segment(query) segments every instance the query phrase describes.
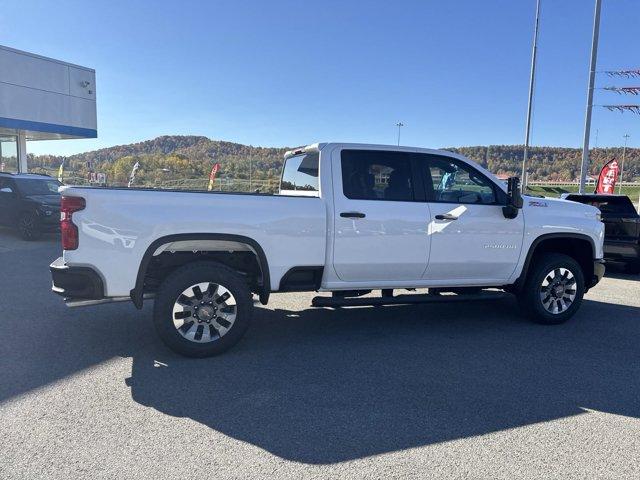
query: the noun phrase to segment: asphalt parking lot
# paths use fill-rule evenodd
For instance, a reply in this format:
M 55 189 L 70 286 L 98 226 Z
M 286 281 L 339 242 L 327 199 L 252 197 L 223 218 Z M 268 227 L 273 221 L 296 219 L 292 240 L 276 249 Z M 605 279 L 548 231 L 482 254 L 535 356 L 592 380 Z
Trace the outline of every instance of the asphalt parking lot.
M 87 309 L 67 309 L 60 298 L 50 292 L 49 263 L 60 254 L 56 236 L 28 244 L 7 230 L 0 230 L 0 313 L 2 333 L 0 341 L 0 478 L 333 478 L 639 478 L 640 469 L 640 277 L 613 272 L 588 294 L 580 312 L 568 324 L 552 327 L 534 325 L 521 318 L 512 299 L 481 303 L 322 310 L 309 308 L 312 295 L 276 294 L 268 308 L 260 307 L 245 339 L 233 350 L 217 358 L 197 360 L 178 357 L 163 346 L 152 331 L 150 301 L 141 313 L 130 304 L 104 305 Z

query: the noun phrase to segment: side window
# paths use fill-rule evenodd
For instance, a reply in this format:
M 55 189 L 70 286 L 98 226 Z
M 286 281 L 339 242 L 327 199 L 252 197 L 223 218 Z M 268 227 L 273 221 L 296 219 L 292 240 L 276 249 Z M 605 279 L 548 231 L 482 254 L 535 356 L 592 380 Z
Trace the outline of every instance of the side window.
M 427 188 L 430 201 L 452 203 L 475 204 L 496 204 L 495 186 L 486 178 L 469 166 L 450 159 L 434 157 L 428 160 L 425 172 Z
M 341 162 L 343 191 L 345 196 L 350 199 L 392 201 L 414 201 L 414 195 L 410 156 L 401 152 L 394 152 L 363 150 L 342 150 L 341 155 Z
M 14 189 L 10 181 L 6 179 L 0 178 L 0 192 L 6 193 L 10 193 L 14 191 Z
M 281 193 L 298 193 L 303 192 L 303 194 L 314 195 L 318 190 L 319 152 L 311 152 L 293 156 L 286 159 L 281 180 L 280 189 Z
M 631 201 L 628 197 L 613 197 L 609 199 L 603 199 L 593 203 L 593 205 L 600 209 L 603 217 L 605 218 L 610 217 L 624 217 L 628 216 L 635 217 L 637 214 L 635 209 Z

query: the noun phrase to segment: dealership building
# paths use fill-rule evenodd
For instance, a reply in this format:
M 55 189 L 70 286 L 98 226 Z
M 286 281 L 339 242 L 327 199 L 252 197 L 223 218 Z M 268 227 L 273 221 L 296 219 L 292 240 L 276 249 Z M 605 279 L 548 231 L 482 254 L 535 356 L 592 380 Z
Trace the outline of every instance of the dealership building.
M 28 142 L 42 140 L 59 140 L 97 137 L 95 70 L 88 68 L 10 48 L 0 45 L 0 171 L 9 172 L 28 172 Z

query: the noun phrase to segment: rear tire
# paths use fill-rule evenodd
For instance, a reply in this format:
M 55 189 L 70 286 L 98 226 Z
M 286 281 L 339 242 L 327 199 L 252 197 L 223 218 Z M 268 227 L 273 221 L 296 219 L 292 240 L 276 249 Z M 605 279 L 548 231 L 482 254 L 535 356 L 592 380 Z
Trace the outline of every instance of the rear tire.
M 154 304 L 154 323 L 159 336 L 170 349 L 179 354 L 191 357 L 207 357 L 219 354 L 234 346 L 242 337 L 249 326 L 253 310 L 253 303 L 251 293 L 245 280 L 237 273 L 224 265 L 212 262 L 198 262 L 183 266 L 168 276 L 158 290 Z
M 523 312 L 529 319 L 537 323 L 549 325 L 564 323 L 571 318 L 580 307 L 584 293 L 584 277 L 581 267 L 573 258 L 563 254 L 553 253 L 546 253 L 535 256 L 524 286 L 518 297 L 518 301 Z
M 18 219 L 18 230 L 23 240 L 32 241 L 40 239 L 42 235 L 41 226 L 40 228 L 38 217 L 33 213 L 25 213 L 20 215 Z

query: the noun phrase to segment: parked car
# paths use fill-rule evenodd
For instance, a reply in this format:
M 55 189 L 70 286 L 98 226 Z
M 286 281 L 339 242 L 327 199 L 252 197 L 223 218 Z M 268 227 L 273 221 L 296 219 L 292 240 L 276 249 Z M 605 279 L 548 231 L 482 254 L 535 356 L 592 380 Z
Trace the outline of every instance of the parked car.
M 24 240 L 36 240 L 46 231 L 57 231 L 59 227 L 60 207 L 61 197 L 58 190 L 62 184 L 55 179 L 45 175 L 27 174 L 16 174 L 0 173 L 0 224 L 11 227 L 16 228 Z
M 619 262 L 624 264 L 627 271 L 635 274 L 640 273 L 640 217 L 629 197 L 622 195 L 600 194 L 566 194 L 562 196 L 568 200 L 595 206 L 601 211 L 602 219 L 605 225 L 604 255 L 605 261 Z
M 358 144 L 322 143 L 287 152 L 278 195 L 105 188 L 62 187 L 62 256 L 51 265 L 54 291 L 65 297 L 69 307 L 130 299 L 140 309 L 145 298 L 154 297 L 154 324 L 162 340 L 175 351 L 188 356 L 208 356 L 225 351 L 241 339 L 252 317 L 254 293 L 266 305 L 272 292 L 313 291 L 332 292 L 332 297 L 318 296 L 312 301 L 315 307 L 471 300 L 497 295 L 481 289 L 494 288 L 516 295 L 525 314 L 542 324 L 561 324 L 576 313 L 587 290 L 597 284 L 604 272 L 603 251 L 604 226 L 597 208 L 564 200 L 521 197 L 516 178 L 504 185 L 488 171 L 463 156 L 439 150 Z M 127 231 L 129 246 L 84 231 L 97 224 L 114 231 Z M 395 294 L 393 290 L 420 288 L 455 292 L 459 295 Z M 381 290 L 381 296 L 362 296 L 374 290 Z

